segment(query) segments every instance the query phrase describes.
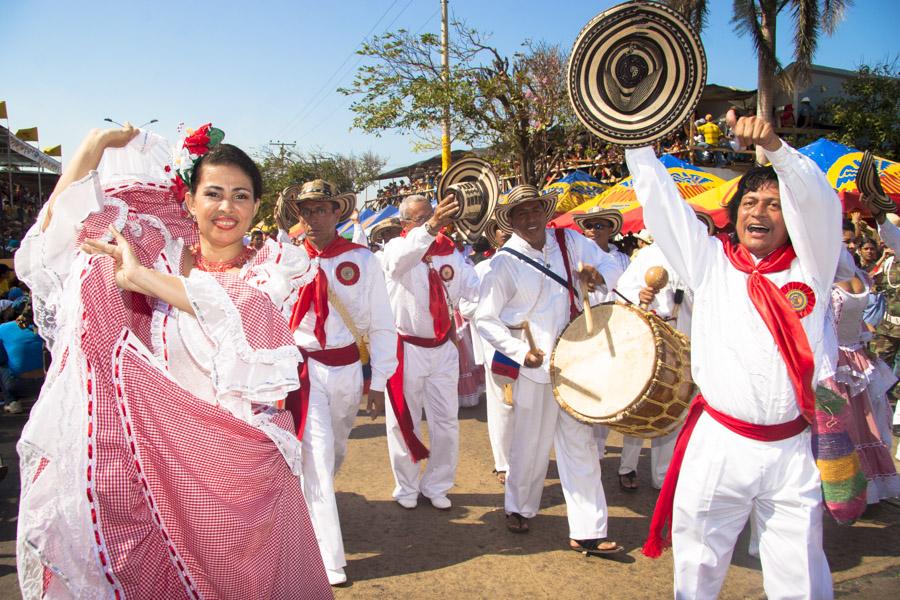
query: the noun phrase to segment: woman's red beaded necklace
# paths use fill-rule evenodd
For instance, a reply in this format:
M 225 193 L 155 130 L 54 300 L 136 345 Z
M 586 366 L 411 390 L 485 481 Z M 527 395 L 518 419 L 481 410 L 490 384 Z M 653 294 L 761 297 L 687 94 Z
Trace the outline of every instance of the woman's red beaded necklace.
M 199 243 L 191 246 L 189 250 L 193 258 L 194 267 L 202 271 L 209 272 L 224 272 L 233 269 L 240 268 L 254 256 L 256 250 L 249 247 L 244 247 L 238 255 L 230 260 L 218 262 L 205 259 L 202 254 L 200 245 Z

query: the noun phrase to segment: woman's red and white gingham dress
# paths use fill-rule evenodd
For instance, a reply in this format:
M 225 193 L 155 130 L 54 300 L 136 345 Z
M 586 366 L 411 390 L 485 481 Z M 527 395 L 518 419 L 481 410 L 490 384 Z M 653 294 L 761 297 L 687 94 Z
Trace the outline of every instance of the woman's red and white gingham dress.
M 69 187 L 57 200 L 53 220 L 45 232 L 33 226 L 16 257 L 18 273 L 33 290 L 38 324 L 54 355 L 53 365 L 19 443 L 22 482 L 17 545 L 20 584 L 25 598 L 309 598 L 332 597 L 298 480 L 299 451 L 290 414 L 280 409 L 282 397 L 297 386 L 296 367 L 299 357 L 282 313 L 296 287 L 314 275 L 315 267 L 292 248 L 270 242 L 240 274 L 193 272 L 183 280 L 197 318 L 141 295 L 118 290 L 111 258 L 87 256 L 76 248 L 82 239 L 103 236 L 111 223 L 130 241 L 143 264 L 178 275 L 184 245 L 196 242 L 196 234 L 167 187 L 162 139 L 142 134 L 123 150 L 107 151 L 101 169 Z

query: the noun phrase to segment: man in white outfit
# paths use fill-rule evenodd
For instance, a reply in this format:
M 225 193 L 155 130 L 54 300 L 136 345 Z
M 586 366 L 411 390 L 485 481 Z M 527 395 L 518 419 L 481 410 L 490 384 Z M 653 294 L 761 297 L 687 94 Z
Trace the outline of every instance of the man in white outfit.
M 316 279 L 301 289 L 291 317 L 294 339 L 305 359 L 300 368 L 301 389 L 293 399 L 301 405 L 303 489 L 330 583 L 336 585 L 346 582 L 345 559 L 333 480 L 345 456 L 348 438 L 358 412 L 364 384 L 357 340 L 365 335 L 368 339 L 372 378 L 368 400 L 373 419 L 383 407 L 386 381 L 396 368 L 396 333 L 382 270 L 374 256 L 366 247 L 354 244 L 338 236 L 335 227 L 352 210 L 355 194 L 340 194 L 328 181 L 317 180 L 303 184 L 297 198 L 297 212 L 307 232 L 303 247 L 318 267 Z
M 763 119 L 751 117 L 736 119 L 732 110 L 727 117 L 740 144 L 762 147 L 773 166 L 752 168 L 742 179 L 728 208 L 737 239 L 710 238 L 690 207 L 680 197 L 671 178 L 650 147 L 625 151 L 646 222 L 671 266 L 694 292 L 692 328 L 692 375 L 702 394 L 695 399 L 684 425 L 655 510 L 645 554 L 658 557 L 665 545 L 665 522 L 672 517 L 675 598 L 716 598 L 725 578 L 736 539 L 749 518 L 753 518 L 760 533 L 760 551 L 766 595 L 769 599 L 800 598 L 827 599 L 833 597 L 831 576 L 822 545 L 822 500 L 820 476 L 812 453 L 809 423 L 814 417 L 814 380 L 823 356 L 824 319 L 840 251 L 840 203 L 823 174 L 813 162 L 782 142 Z
M 501 353 L 522 366 L 513 388 L 513 435 L 504 501 L 508 530 L 518 533 L 528 532 L 529 520 L 538 513 L 551 447 L 555 447 L 557 464 L 567 508 L 570 549 L 593 554 L 607 554 L 621 551 L 621 546 L 606 539 L 608 515 L 596 445 L 590 425 L 577 421 L 562 410 L 555 400 L 551 390 L 548 358 L 558 337 L 582 304 L 575 292 L 579 279 L 592 287 L 603 287 L 618 278 L 620 272 L 615 262 L 577 232 L 565 229 L 555 230 L 545 228 L 555 208 L 556 196 L 541 196 L 535 186 L 521 185 L 513 188 L 496 208 L 495 216 L 500 226 L 514 234 L 492 260 L 491 267 L 482 284 L 475 320 L 480 335 Z M 524 321 L 529 324 L 537 348 L 531 348 L 523 338 Z
M 477 299 L 478 279 L 474 269 L 441 231 L 448 223 L 459 205 L 451 193 L 433 209 L 424 195 L 407 196 L 400 205 L 400 218 L 404 228 L 403 233 L 386 244 L 382 256 L 388 291 L 400 340 L 397 347 L 399 366 L 388 386 L 393 409 L 386 412 L 389 457 L 396 484 L 392 496 L 403 508 L 414 509 L 421 492 L 438 510 L 449 510 L 452 504 L 447 495 L 453 485 L 458 459 L 458 353 L 453 336 L 452 311 L 461 298 Z M 427 455 L 418 438 L 423 410 L 427 418 L 431 448 L 430 457 L 421 477 L 417 460 Z
M 509 465 L 509 456 L 512 439 L 512 428 L 513 406 L 504 402 L 504 388 L 491 371 L 491 365 L 494 349 L 477 331 L 474 325 L 474 318 L 478 303 L 462 300 L 460 304 L 460 312 L 472 325 L 475 362 L 483 366 L 485 374 L 486 410 L 488 431 L 494 463 L 494 472 L 500 483 L 505 484 Z M 495 220 L 490 219 L 485 228 L 484 235 L 495 250 L 503 246 L 512 234 L 499 228 Z M 475 270 L 482 283 L 490 268 L 492 257 L 475 264 Z

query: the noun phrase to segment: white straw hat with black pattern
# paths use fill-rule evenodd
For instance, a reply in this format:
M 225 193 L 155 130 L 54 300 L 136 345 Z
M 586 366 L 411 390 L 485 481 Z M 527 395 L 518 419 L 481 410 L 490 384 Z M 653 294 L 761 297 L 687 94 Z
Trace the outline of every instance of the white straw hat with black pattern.
M 704 89 L 706 77 L 706 60 L 704 50 L 698 34 L 680 13 L 658 2 L 629 2 L 614 7 L 596 16 L 582 29 L 573 46 L 568 65 L 568 91 L 576 116 L 594 134 L 604 140 L 621 146 L 632 147 L 647 145 L 671 133 L 691 117 Z
M 603 208 L 599 206 L 595 206 L 583 213 L 573 214 L 572 219 L 583 231 L 584 227 L 583 223 L 596 220 L 603 220 L 609 222 L 613 228 L 609 236 L 615 235 L 621 231 L 624 221 L 623 214 L 619 210 L 611 208 Z
M 501 229 L 507 232 L 513 231 L 509 218 L 511 210 L 516 207 L 528 202 L 540 202 L 548 222 L 553 218 L 558 197 L 558 191 L 542 195 L 536 186 L 528 184 L 521 184 L 514 187 L 501 197 L 494 212 L 494 218 Z

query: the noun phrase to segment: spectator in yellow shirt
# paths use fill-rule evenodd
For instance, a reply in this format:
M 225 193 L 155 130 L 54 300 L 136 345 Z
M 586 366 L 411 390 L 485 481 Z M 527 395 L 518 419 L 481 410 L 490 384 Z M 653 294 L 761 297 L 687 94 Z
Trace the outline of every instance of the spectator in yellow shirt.
M 705 123 L 697 128 L 700 133 L 703 134 L 705 143 L 711 146 L 718 146 L 721 138 L 723 134 L 719 126 L 712 121 L 712 114 L 707 114 L 705 118 Z

